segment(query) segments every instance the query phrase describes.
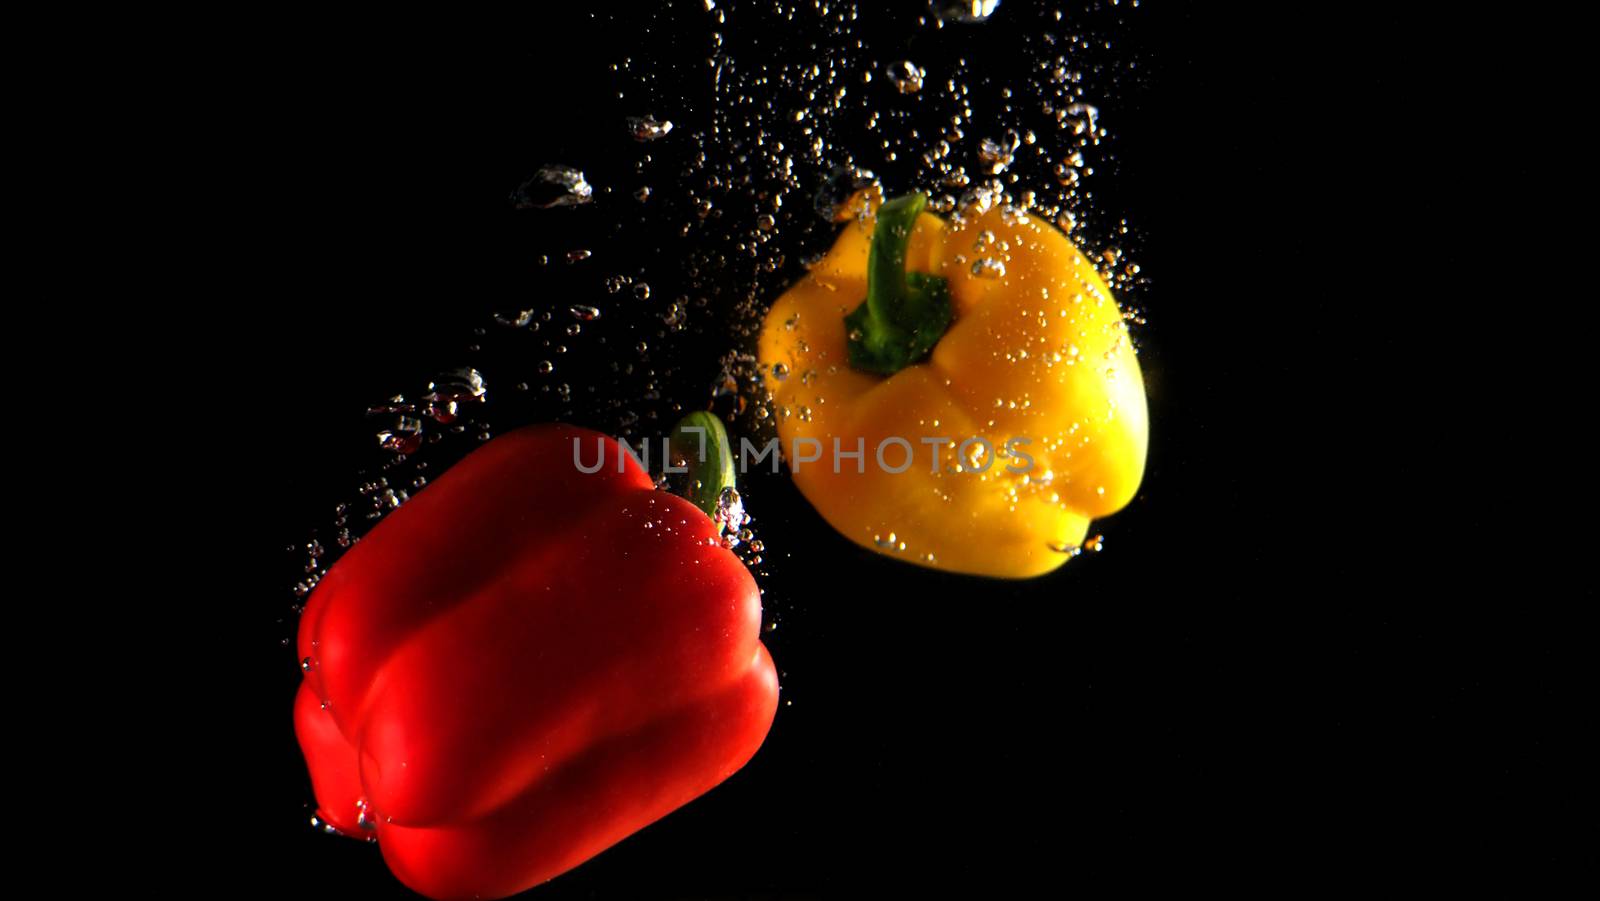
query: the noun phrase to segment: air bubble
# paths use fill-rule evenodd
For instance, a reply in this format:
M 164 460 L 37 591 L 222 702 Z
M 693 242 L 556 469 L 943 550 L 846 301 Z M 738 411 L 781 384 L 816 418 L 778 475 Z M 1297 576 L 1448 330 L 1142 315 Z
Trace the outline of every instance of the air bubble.
M 984 22 L 994 13 L 1000 4 L 1000 0 L 932 0 L 930 8 L 936 18 L 942 22 L 955 22 L 965 24 L 976 24 Z
M 840 166 L 833 169 L 824 180 L 814 198 L 814 208 L 823 219 L 834 222 L 847 221 L 868 212 L 864 207 L 868 201 L 861 197 L 862 192 L 881 192 L 881 184 L 877 176 L 870 170 L 857 167 Z
M 905 94 L 921 91 L 927 71 L 907 59 L 889 64 L 886 74 L 890 81 L 900 93 Z
M 1005 262 L 1001 261 L 990 256 L 985 258 L 973 260 L 973 274 L 980 278 L 1005 278 Z
M 494 319 L 499 323 L 507 326 L 520 328 L 527 327 L 533 320 L 536 314 L 535 310 L 530 309 L 508 314 L 495 314 Z
M 630 133 L 636 141 L 645 142 L 657 140 L 671 132 L 674 127 L 672 121 L 658 120 L 651 116 L 629 117 L 627 121 Z
M 1097 131 L 1099 110 L 1094 106 L 1082 103 L 1073 103 L 1063 110 L 1064 121 L 1070 121 L 1074 135 L 1093 134 Z
M 520 185 L 510 196 L 514 206 L 519 209 L 560 207 L 584 204 L 591 201 L 593 190 L 580 170 L 564 166 L 546 166 L 539 169 L 532 178 Z
M 1015 131 L 1008 131 L 1002 139 L 998 140 L 985 138 L 979 144 L 978 155 L 988 175 L 1000 175 L 1013 163 L 1015 152 L 1021 144 L 1021 139 Z
M 400 454 L 409 454 L 414 452 L 420 447 L 423 436 L 423 425 L 420 419 L 407 416 L 399 416 L 394 427 L 379 432 L 377 438 L 381 448 Z

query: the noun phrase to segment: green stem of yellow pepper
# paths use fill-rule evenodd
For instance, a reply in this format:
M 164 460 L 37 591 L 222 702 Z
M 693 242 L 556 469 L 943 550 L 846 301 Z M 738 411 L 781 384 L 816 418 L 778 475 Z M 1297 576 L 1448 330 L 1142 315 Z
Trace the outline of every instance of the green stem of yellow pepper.
M 885 202 L 879 209 L 867 269 L 867 297 L 846 319 L 849 364 L 860 370 L 888 375 L 926 358 L 954 318 L 946 279 L 926 273 L 905 271 L 907 250 L 912 231 L 929 198 L 918 192 Z

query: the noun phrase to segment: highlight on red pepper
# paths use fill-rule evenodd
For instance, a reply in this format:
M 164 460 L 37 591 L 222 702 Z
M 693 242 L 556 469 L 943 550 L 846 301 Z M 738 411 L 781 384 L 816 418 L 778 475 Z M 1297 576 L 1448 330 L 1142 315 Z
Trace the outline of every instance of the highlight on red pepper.
M 759 591 L 748 569 L 722 541 L 732 494 L 726 434 L 713 416 L 695 413 L 674 432 L 674 445 L 703 436 L 707 453 L 689 452 L 692 501 L 658 489 L 639 461 L 612 437 L 565 425 L 532 426 L 500 436 L 463 459 L 381 522 L 332 567 L 308 600 L 297 637 L 305 676 L 294 707 L 296 731 L 307 762 L 322 821 L 333 831 L 375 839 L 390 869 L 407 886 L 434 899 L 502 898 L 554 878 L 713 788 L 743 766 L 762 744 L 775 714 L 778 688 L 774 664 L 759 638 Z

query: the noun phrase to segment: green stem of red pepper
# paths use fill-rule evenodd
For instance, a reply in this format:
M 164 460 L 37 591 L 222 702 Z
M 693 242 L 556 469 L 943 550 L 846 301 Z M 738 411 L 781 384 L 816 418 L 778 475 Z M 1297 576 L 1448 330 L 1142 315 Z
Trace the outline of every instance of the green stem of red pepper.
M 728 435 L 721 421 L 710 412 L 698 411 L 684 416 L 675 426 L 669 438 L 669 458 L 673 461 L 683 460 L 688 470 L 687 488 L 680 494 L 715 519 L 723 490 L 735 484 L 734 455 Z
M 848 358 L 851 365 L 860 370 L 887 375 L 925 359 L 948 328 L 954 316 L 946 279 L 926 273 L 906 271 L 906 257 L 911 233 L 929 198 L 916 192 L 883 203 L 879 209 L 867 267 L 867 297 L 845 320 L 848 338 Z

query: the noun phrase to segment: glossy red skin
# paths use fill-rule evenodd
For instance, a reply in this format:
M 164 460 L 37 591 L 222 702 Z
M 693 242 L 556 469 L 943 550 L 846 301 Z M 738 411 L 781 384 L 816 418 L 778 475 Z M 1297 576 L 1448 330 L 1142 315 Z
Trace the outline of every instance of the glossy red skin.
M 752 758 L 775 714 L 778 687 L 773 663 L 761 642 L 758 586 L 736 555 L 721 546 L 712 520 L 686 500 L 659 490 L 615 441 L 594 432 L 552 424 L 507 433 L 474 452 L 384 519 L 333 566 L 309 599 L 299 630 L 299 654 L 312 661 L 296 701 L 296 727 L 323 819 L 348 835 L 375 835 L 389 867 L 407 886 L 434 899 L 499 898 L 530 888 L 577 865 L 720 783 Z M 580 473 L 573 463 L 573 438 L 581 439 L 586 466 L 606 442 L 605 466 L 597 474 Z M 358 821 L 362 799 L 375 834 Z

